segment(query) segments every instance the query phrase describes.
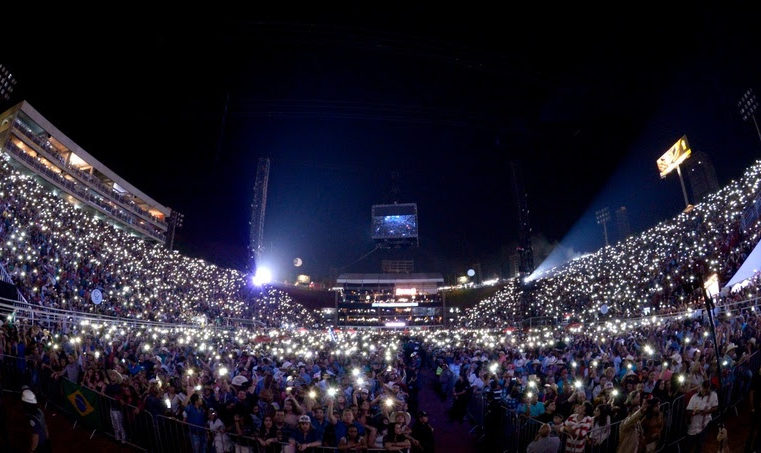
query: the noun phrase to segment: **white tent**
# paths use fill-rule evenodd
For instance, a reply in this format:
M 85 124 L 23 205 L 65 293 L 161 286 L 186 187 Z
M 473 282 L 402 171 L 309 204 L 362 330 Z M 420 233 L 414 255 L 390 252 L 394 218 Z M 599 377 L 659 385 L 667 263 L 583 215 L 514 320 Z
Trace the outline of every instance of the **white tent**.
M 725 288 L 729 288 L 734 291 L 745 286 L 746 282 L 761 270 L 761 240 L 755 247 L 740 268 L 725 286 Z

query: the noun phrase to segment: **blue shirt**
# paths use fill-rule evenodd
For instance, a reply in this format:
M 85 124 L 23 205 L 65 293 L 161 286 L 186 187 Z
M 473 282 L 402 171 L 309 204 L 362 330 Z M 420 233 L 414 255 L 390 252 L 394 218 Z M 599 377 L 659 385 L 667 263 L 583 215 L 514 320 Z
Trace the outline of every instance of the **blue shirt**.
M 291 432 L 290 438 L 295 440 L 298 444 L 306 444 L 322 440 L 321 436 L 319 436 L 316 430 L 311 427 L 305 434 L 301 429 L 297 429 Z
M 335 431 L 336 447 L 340 439 L 347 436 L 348 426 L 343 421 L 339 421 L 335 426 Z M 364 427 L 355 420 L 352 424 L 357 428 L 360 435 L 364 435 Z
M 537 402 L 537 403 L 529 406 L 529 413 L 530 417 L 537 417 L 545 412 L 545 405 L 541 402 Z M 525 414 L 526 410 L 526 404 L 520 404 L 518 412 L 521 414 Z
M 186 407 L 185 411 L 186 419 L 187 423 L 201 427 L 201 432 L 206 424 L 206 418 L 205 411 L 201 408 L 197 408 L 192 403 Z M 192 429 L 193 432 L 200 431 L 197 429 Z
M 324 438 L 324 434 L 329 422 L 328 423 L 327 419 L 323 419 L 322 423 L 320 423 L 315 419 L 313 415 L 310 414 L 311 422 L 312 426 L 317 433 L 320 439 Z

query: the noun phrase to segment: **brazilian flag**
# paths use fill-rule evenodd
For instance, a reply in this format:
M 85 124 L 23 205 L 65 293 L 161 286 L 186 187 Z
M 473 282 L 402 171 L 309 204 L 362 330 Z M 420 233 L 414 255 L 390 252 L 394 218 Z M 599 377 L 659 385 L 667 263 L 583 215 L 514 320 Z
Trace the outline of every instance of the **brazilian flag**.
M 73 408 L 78 419 L 87 426 L 93 429 L 101 429 L 100 418 L 97 410 L 98 404 L 98 400 L 101 396 L 89 389 L 73 383 L 64 379 L 63 382 L 63 389 L 67 399 Z

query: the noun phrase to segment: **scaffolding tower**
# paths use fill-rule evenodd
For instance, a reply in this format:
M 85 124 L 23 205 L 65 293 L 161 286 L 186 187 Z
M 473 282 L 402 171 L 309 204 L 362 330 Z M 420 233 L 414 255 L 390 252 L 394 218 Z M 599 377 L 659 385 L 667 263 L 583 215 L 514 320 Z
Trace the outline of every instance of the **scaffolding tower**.
M 263 249 L 263 232 L 266 209 L 267 193 L 270 164 L 269 158 L 260 158 L 258 162 L 255 182 L 254 187 L 254 194 L 251 206 L 251 218 L 249 224 L 250 228 L 248 266 L 251 273 L 255 272 Z

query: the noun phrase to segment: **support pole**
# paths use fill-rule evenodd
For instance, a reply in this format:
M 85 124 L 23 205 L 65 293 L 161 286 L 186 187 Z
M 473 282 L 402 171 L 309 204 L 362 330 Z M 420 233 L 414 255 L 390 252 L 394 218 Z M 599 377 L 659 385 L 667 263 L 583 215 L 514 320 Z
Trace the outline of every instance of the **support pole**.
M 759 129 L 759 126 L 757 121 L 755 117 L 755 115 L 751 115 L 751 117 L 755 126 L 760 142 L 761 140 L 761 129 Z
M 686 207 L 689 207 L 689 203 L 686 189 L 685 185 L 681 171 L 680 165 L 677 165 L 677 170 L 680 181 Z
M 704 285 L 703 287 L 703 294 L 705 301 L 705 306 L 707 310 L 711 330 L 712 338 L 714 344 L 717 366 L 717 371 L 718 387 L 717 393 L 719 405 L 719 413 L 718 422 L 720 426 L 723 420 L 724 412 L 723 401 L 721 395 L 722 385 L 721 372 L 722 374 L 721 353 L 717 339 L 713 314 L 714 305 L 713 300 L 709 297 Z

